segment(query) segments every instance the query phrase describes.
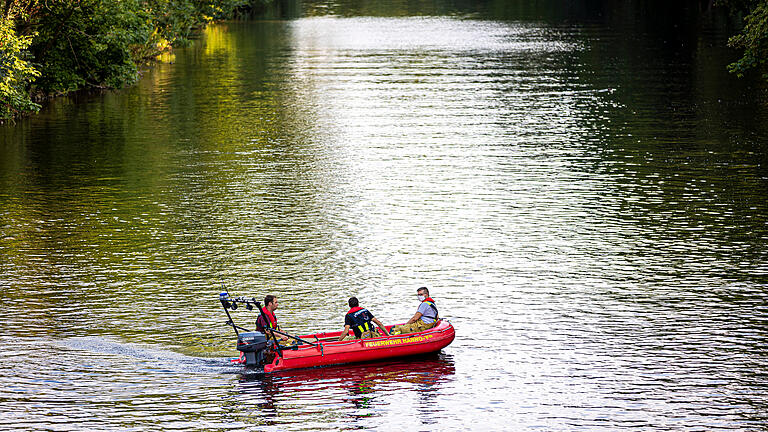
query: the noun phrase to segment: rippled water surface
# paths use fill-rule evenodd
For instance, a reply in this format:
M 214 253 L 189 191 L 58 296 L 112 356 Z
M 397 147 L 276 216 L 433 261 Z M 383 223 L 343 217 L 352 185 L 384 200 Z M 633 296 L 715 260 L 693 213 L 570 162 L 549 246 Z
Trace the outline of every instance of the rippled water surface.
M 175 61 L 149 69 L 135 88 L 54 100 L 41 114 L 0 130 L 0 430 L 598 430 L 768 430 L 768 148 L 768 114 L 764 88 L 752 81 L 737 81 L 724 70 L 734 54 L 719 47 L 729 34 L 715 16 L 694 12 L 656 17 L 638 10 L 523 7 L 516 2 L 407 4 L 394 1 L 375 4 L 307 2 L 281 19 L 210 26 L 192 47 L 176 51 Z M 406 360 L 265 375 L 228 365 L 235 343 L 217 299 L 222 283 L 234 294 L 280 297 L 278 316 L 284 328 L 301 333 L 341 329 L 348 296 L 355 295 L 386 324 L 405 321 L 416 310 L 415 288 L 429 286 L 442 314 L 455 325 L 458 338 L 438 355 Z M 238 309 L 243 326 L 255 318 Z

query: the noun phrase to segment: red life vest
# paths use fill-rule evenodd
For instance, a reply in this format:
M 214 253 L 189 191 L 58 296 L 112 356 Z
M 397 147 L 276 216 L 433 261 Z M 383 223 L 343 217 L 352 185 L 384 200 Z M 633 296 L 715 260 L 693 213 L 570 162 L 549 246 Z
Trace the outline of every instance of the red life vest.
M 257 329 L 259 326 L 261 331 L 267 330 L 264 327 L 268 327 L 272 329 L 278 329 L 277 321 L 276 317 L 273 312 L 271 312 L 268 308 L 264 307 L 262 310 L 265 316 L 259 316 L 257 320 Z M 264 322 L 264 317 L 267 317 L 267 323 Z
M 272 313 L 269 309 L 265 308 L 264 311 L 269 320 L 269 326 L 274 329 L 277 327 L 277 321 L 276 317 L 273 312 Z

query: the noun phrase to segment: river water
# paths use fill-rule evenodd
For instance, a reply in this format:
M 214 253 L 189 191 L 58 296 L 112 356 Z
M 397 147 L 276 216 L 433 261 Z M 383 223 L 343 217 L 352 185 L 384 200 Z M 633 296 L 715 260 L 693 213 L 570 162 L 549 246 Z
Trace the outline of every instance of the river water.
M 580 8 L 568 2 L 306 2 L 283 11 L 272 20 L 211 25 L 201 39 L 145 73 L 139 85 L 122 91 L 77 95 L 52 101 L 40 114 L 0 130 L 0 430 L 618 430 L 768 430 L 768 107 L 764 85 L 731 77 L 724 68 L 735 56 L 721 45 L 733 30 L 724 18 L 688 7 L 592 4 Z M 228 364 L 237 353 L 217 297 L 222 285 L 238 296 L 278 295 L 282 327 L 299 333 L 341 329 L 348 296 L 354 295 L 386 324 L 406 321 L 417 308 L 416 287 L 429 286 L 442 314 L 456 326 L 457 340 L 434 357 L 264 375 Z M 239 308 L 235 319 L 252 326 L 254 316 Z

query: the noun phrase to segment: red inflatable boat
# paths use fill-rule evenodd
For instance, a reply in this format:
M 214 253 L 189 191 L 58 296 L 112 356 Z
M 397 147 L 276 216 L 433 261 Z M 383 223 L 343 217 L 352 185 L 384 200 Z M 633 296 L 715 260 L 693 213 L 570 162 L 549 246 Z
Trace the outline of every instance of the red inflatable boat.
M 282 357 L 277 354 L 272 362 L 264 365 L 264 371 L 269 372 L 287 369 L 306 368 L 339 364 L 362 362 L 429 353 L 438 351 L 450 344 L 456 338 L 453 326 L 447 320 L 440 320 L 436 326 L 423 332 L 358 340 L 338 342 L 340 332 L 321 333 L 312 335 L 299 336 L 302 340 L 315 341 L 315 345 L 300 345 L 291 350 L 282 350 Z
M 338 342 L 341 332 L 330 332 L 299 336 L 295 336 L 276 330 L 267 330 L 294 340 L 298 343 L 291 347 L 276 346 L 264 333 L 249 330 L 235 325 L 229 312 L 238 308 L 237 303 L 244 305 L 249 310 L 256 308 L 261 312 L 261 305 L 253 299 L 247 299 L 242 297 L 232 298 L 226 293 L 221 293 L 220 299 L 229 319 L 227 324 L 232 326 L 237 336 L 237 349 L 243 354 L 232 362 L 257 367 L 263 367 L 266 373 L 275 371 L 371 361 L 437 352 L 451 343 L 455 337 L 454 327 L 446 320 L 440 319 L 435 327 L 422 332 Z M 394 326 L 388 326 L 388 332 Z

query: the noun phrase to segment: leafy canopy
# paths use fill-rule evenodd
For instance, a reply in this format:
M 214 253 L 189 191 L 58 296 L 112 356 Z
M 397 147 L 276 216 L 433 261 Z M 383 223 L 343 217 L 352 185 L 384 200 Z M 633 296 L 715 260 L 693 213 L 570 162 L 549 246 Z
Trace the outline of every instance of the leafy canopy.
M 140 65 L 155 57 L 172 46 L 187 43 L 194 34 L 212 20 L 229 18 L 237 11 L 244 11 L 264 0 L 0 0 L 0 121 L 28 112 L 37 111 L 40 106 L 34 103 L 30 95 L 60 94 L 83 88 L 120 88 L 137 81 Z
M 28 90 L 29 85 L 41 74 L 28 62 L 28 54 L 25 50 L 29 47 L 32 40 L 32 36 L 17 36 L 12 23 L 6 19 L 1 17 L 0 22 L 0 120 L 12 118 L 23 112 L 31 112 L 39 110 L 40 106 L 31 100 Z
M 744 21 L 745 25 L 741 32 L 729 39 L 729 46 L 742 50 L 743 54 L 741 58 L 728 66 L 728 70 L 740 77 L 750 70 L 763 70 L 763 77 L 768 80 L 768 74 L 765 69 L 768 64 L 768 0 L 719 0 L 718 5 L 727 7 L 733 12 L 746 14 Z

